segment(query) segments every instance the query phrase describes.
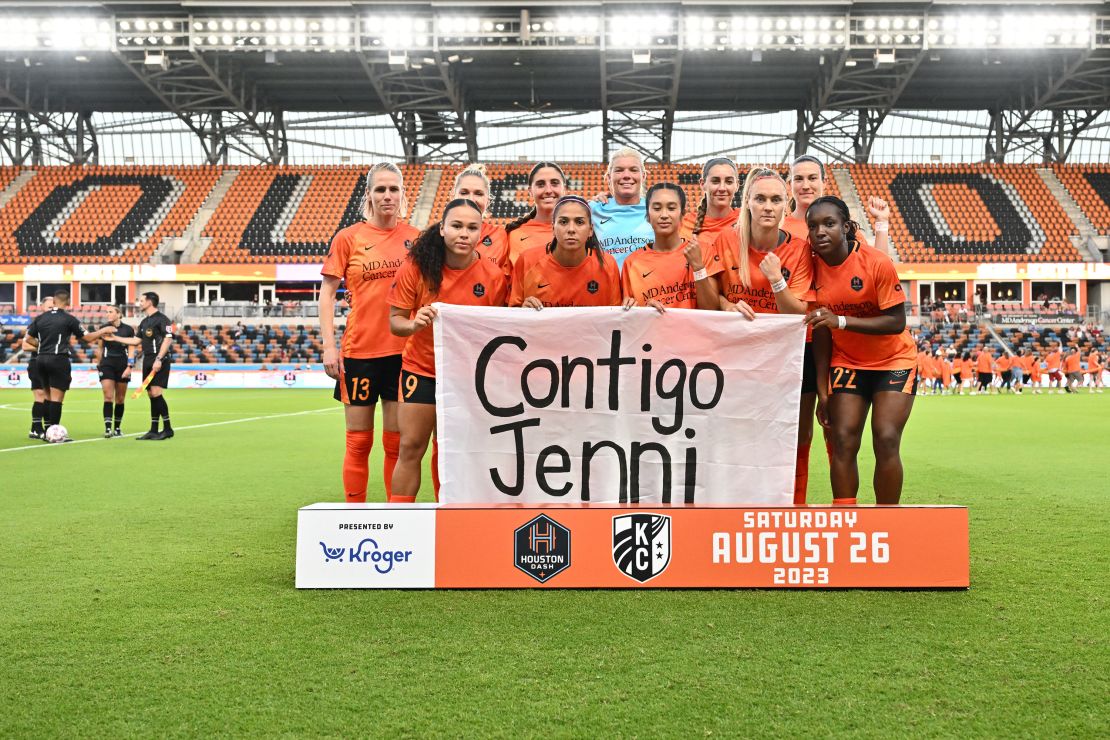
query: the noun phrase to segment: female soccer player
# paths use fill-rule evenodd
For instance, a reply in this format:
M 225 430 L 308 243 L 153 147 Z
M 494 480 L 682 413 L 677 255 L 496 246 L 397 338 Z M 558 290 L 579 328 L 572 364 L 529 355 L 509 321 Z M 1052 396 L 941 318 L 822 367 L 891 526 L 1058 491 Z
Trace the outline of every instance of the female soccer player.
M 505 228 L 486 220 L 491 197 L 489 180 L 483 164 L 469 164 L 455 178 L 451 199 L 467 199 L 477 204 L 482 210 L 483 217 L 482 230 L 475 247 L 481 257 L 501 266 L 506 275 L 511 275 L 511 264 L 508 235 Z
M 125 407 L 125 401 L 134 361 L 134 349 L 126 344 L 116 341 L 111 342 L 103 340 L 100 343 L 100 356 L 97 368 L 103 394 L 103 406 L 104 438 L 121 437 L 120 427 Z M 115 338 L 129 338 L 135 336 L 135 331 L 130 325 L 122 323 L 122 313 L 119 307 L 112 305 L 106 309 L 108 323 L 104 326 L 116 327 Z
M 985 395 L 990 395 L 993 383 L 993 373 L 995 365 L 993 355 L 990 349 L 986 347 L 982 347 L 977 355 L 976 364 L 978 388 L 978 393 Z M 976 391 L 971 392 L 974 396 Z
M 710 279 L 721 270 L 720 261 L 712 258 L 703 262 L 702 250 L 689 244 L 681 237 L 680 228 L 686 205 L 685 194 L 680 185 L 664 182 L 653 185 L 646 195 L 647 218 L 653 233 L 653 241 L 629 255 L 622 268 L 621 276 L 624 307 L 649 306 L 662 312 L 667 308 L 696 308 L 700 305 L 716 305 L 717 289 Z
M 737 166 L 731 159 L 718 157 L 708 160 L 703 166 L 701 182 L 703 194 L 695 213 L 687 213 L 682 224 L 682 236 L 688 240 L 696 236 L 701 244 L 710 245 L 717 239 L 720 233 L 736 224 L 740 215 L 740 209 L 731 206 L 739 188 L 739 176 Z
M 1023 394 L 1025 368 L 1027 360 L 1024 349 L 1018 348 L 1015 355 L 1012 359 L 1011 369 L 1012 385 L 1014 392 L 1019 395 Z
M 566 178 L 560 166 L 551 162 L 539 162 L 533 166 L 528 176 L 528 184 L 533 206 L 524 216 L 506 225 L 505 230 L 508 235 L 510 261 L 514 266 L 520 254 L 532 247 L 550 245 L 552 238 L 552 219 L 556 204 L 566 193 Z
M 1042 394 L 1042 361 L 1039 353 L 1034 352 L 1030 358 L 1029 369 L 1030 384 L 1032 387 L 1032 394 Z
M 838 198 L 826 197 L 815 200 L 807 213 L 811 244 L 818 258 L 814 261 L 816 309 L 807 314 L 806 323 L 814 327 L 814 345 L 819 401 L 817 413 L 822 425 L 832 429 L 834 441 L 831 465 L 831 480 L 835 504 L 855 505 L 859 486 L 857 459 L 869 407 L 876 463 L 873 481 L 877 504 L 898 504 L 904 476 L 899 451 L 902 434 L 913 405 L 916 382 L 916 347 L 906 327 L 904 297 L 894 264 L 886 254 L 860 244 L 846 204 Z
M 399 270 L 388 298 L 390 327 L 394 335 L 406 338 L 403 352 L 398 417 L 401 435 L 400 454 L 393 476 L 393 501 L 413 502 L 420 488 L 421 464 L 431 435 L 435 433 L 435 365 L 432 323 L 436 315 L 432 302 L 482 306 L 504 306 L 508 297 L 509 280 L 500 267 L 487 259 L 482 259 L 476 249 L 482 229 L 482 208 L 472 200 L 454 199 L 446 207 L 441 220 L 421 233 L 414 243 L 408 259 Z M 433 482 L 437 477 L 437 449 L 433 443 Z
M 1012 358 L 1004 350 L 996 362 L 995 370 L 1000 379 L 998 393 L 1001 394 L 1004 390 L 1008 390 L 1012 394 L 1013 392 L 1011 368 L 1013 364 Z
M 951 370 L 953 385 L 953 395 L 962 395 L 963 381 L 963 359 L 959 356 L 954 356 L 951 362 Z
M 745 179 L 737 228 L 723 230 L 712 246 L 712 257 L 719 257 L 721 270 L 716 277 L 721 296 L 716 305 L 723 310 L 738 311 L 753 319 L 755 313 L 805 314 L 813 299 L 811 250 L 806 240 L 795 238 L 781 228 L 788 197 L 786 184 L 776 171 L 764 168 L 753 168 Z M 811 348 L 807 341 L 804 358 L 795 478 L 794 503 L 805 504 L 808 481 L 809 456 L 813 430 L 813 418 L 817 391 Z
M 795 159 L 790 168 L 790 180 L 793 203 L 793 210 L 785 218 L 783 228 L 795 236 L 802 239 L 808 238 L 808 226 L 805 215 L 810 205 L 817 199 L 825 196 L 826 171 L 822 162 L 815 156 L 806 154 Z M 886 253 L 889 248 L 889 231 L 890 208 L 884 199 L 873 196 L 868 199 L 866 206 L 868 213 L 874 220 L 875 242 L 874 247 Z M 870 246 L 863 234 L 857 234 L 857 238 L 863 246 Z
M 389 332 L 387 293 L 418 231 L 404 220 L 407 208 L 401 171 L 391 163 L 375 164 L 368 173 L 362 211 L 365 220 L 339 231 L 334 238 L 321 273 L 320 318 L 325 373 L 337 380 L 333 397 L 343 403 L 347 436 L 342 476 L 347 503 L 365 503 L 368 474 L 368 458 L 373 442 L 376 402 L 381 399 L 383 423 L 382 442 L 384 453 L 383 478 L 387 497 L 390 501 L 392 473 L 398 459 L 399 438 L 396 401 L 404 340 Z M 342 340 L 341 354 L 336 347 L 334 322 L 336 291 L 343 280 L 352 305 Z
M 1103 384 L 1102 375 L 1104 367 L 1103 366 L 1101 354 L 1097 349 L 1092 349 L 1088 356 L 1087 363 L 1087 370 L 1090 380 L 1090 393 L 1103 393 Z
M 634 149 L 626 148 L 614 153 L 608 165 L 607 178 L 609 193 L 603 202 L 591 201 L 595 234 L 603 249 L 614 257 L 619 267 L 623 267 L 624 261 L 631 253 L 653 240 L 651 224 L 645 219 L 646 207 L 643 199 L 646 174 L 641 154 Z
M 509 305 L 530 307 L 539 310 L 546 306 L 566 307 L 585 306 L 613 306 L 621 304 L 621 279 L 615 260 L 601 249 L 592 230 L 590 205 L 580 196 L 571 195 L 560 198 L 554 209 L 554 239 L 547 246 L 537 246 L 524 251 L 515 263 Z

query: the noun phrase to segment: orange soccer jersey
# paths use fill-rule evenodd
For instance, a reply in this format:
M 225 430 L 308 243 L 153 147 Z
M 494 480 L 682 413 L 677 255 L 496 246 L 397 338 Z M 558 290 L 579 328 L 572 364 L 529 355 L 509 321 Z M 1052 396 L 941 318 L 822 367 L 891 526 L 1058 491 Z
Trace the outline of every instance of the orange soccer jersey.
M 1067 355 L 1064 361 L 1064 373 L 1076 373 L 1081 371 L 1081 362 L 1079 353 Z
M 905 301 L 898 275 L 893 263 L 886 254 L 858 243 L 850 252 L 846 260 L 838 266 L 830 266 L 819 258 L 814 260 L 816 303 L 840 315 L 863 318 L 880 316 L 884 311 Z M 896 335 L 867 335 L 846 330 L 832 329 L 832 365 L 857 369 L 890 370 L 915 368 L 917 351 L 908 329 Z
M 718 275 L 720 290 L 729 302 L 734 304 L 743 299 L 756 313 L 779 313 L 776 300 L 770 283 L 760 270 L 759 265 L 767 253 L 750 247 L 748 256 L 749 286 L 745 287 L 741 281 L 740 273 L 739 238 L 734 229 L 729 229 L 722 232 L 713 245 L 714 255 L 720 259 L 721 271 Z M 788 235 L 787 239 L 773 250 L 782 263 L 782 274 L 787 280 L 788 290 L 801 301 L 810 302 L 815 300 L 813 289 L 813 259 L 808 242 Z
M 678 248 L 669 252 L 658 252 L 649 245 L 632 252 L 625 260 L 621 274 L 622 296 L 633 298 L 638 306 L 643 306 L 653 299 L 666 307 L 681 308 L 697 308 L 697 295 L 694 277 L 683 251 L 685 244 L 685 239 Z M 712 276 L 721 271 L 720 260 L 714 258 L 712 250 L 702 250 L 708 276 Z
M 407 223 L 401 222 L 391 230 L 381 230 L 364 221 L 338 231 L 334 237 L 322 270 L 323 275 L 345 280 L 350 302 L 352 307 L 342 339 L 342 356 L 363 359 L 400 354 L 405 344 L 404 338 L 394 336 L 389 330 L 389 310 L 386 298 L 396 272 L 405 260 L 412 242 L 420 232 Z
M 1089 354 L 1087 361 L 1087 372 L 1093 375 L 1097 375 L 1102 369 L 1100 362 L 1100 357 L 1098 352 L 1093 352 Z
M 1010 370 L 1013 364 L 1011 359 L 1007 354 L 1002 354 L 997 361 L 995 368 L 998 373 L 1002 373 Z
M 505 306 L 508 295 L 508 278 L 498 265 L 486 259 L 477 259 L 469 267 L 459 270 L 444 268 L 440 290 L 435 294 L 430 292 L 416 264 L 409 260 L 398 270 L 395 282 L 387 300 L 390 306 L 409 310 L 411 318 L 420 308 L 435 302 L 477 306 Z M 407 337 L 402 356 L 402 369 L 427 377 L 435 377 L 434 342 L 433 328 L 428 328 Z
M 1029 373 L 1030 377 L 1033 382 L 1037 382 L 1041 380 L 1042 374 L 1042 368 L 1040 362 L 1031 358 Z
M 939 359 L 942 383 L 947 387 L 952 383 L 953 370 L 953 364 L 946 359 Z
M 724 231 L 732 229 L 739 219 L 740 210 L 733 208 L 722 218 L 712 218 L 708 216 L 703 220 L 702 228 L 698 235 L 699 244 L 706 245 L 712 244 Z M 686 214 L 680 227 L 680 235 L 685 239 L 689 240 L 693 234 L 694 226 L 696 222 L 696 212 L 691 212 Z
M 1046 355 L 1045 360 L 1046 371 L 1050 374 L 1058 372 L 1060 370 L 1061 362 L 1061 353 L 1057 350 Z
M 549 246 L 553 239 L 553 227 L 551 222 L 544 223 L 533 219 L 528 221 L 508 234 L 509 249 L 508 253 L 510 262 L 514 266 L 522 253 L 539 246 Z
M 1027 354 L 1020 357 L 1015 361 L 1022 367 L 1024 374 L 1031 374 L 1035 364 L 1032 356 Z
M 963 380 L 971 379 L 974 373 L 974 369 L 972 361 L 969 359 L 961 359 L 959 361 L 961 369 L 961 375 Z
M 990 374 L 993 372 L 994 362 L 993 358 L 989 352 L 985 351 L 980 351 L 977 356 L 976 361 L 976 369 L 978 373 Z
M 507 276 L 511 272 L 511 265 L 509 259 L 509 239 L 503 227 L 487 221 L 483 221 L 476 250 L 481 257 L 501 267 Z
M 545 247 L 535 247 L 525 251 L 515 263 L 509 306 L 521 306 L 525 298 L 536 297 L 546 306 L 560 307 L 607 306 L 621 305 L 621 277 L 615 259 L 604 251 L 600 265 L 595 254 L 589 253 L 580 265 L 571 268 L 561 265 Z

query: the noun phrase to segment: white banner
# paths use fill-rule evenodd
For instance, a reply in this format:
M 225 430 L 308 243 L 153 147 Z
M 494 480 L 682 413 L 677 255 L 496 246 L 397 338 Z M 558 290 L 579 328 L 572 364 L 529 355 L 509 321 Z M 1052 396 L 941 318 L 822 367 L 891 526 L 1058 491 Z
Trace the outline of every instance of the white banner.
M 671 309 L 662 315 L 648 308 L 506 309 L 438 304 L 435 339 L 441 501 L 448 503 L 667 503 L 791 505 L 805 331 L 800 316 L 761 315 L 752 323 L 733 313 Z

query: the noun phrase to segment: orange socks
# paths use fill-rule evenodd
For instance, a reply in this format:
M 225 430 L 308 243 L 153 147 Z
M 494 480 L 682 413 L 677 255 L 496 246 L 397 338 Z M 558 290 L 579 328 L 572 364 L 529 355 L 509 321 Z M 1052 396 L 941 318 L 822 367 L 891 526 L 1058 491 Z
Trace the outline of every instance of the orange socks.
M 857 500 L 856 496 L 851 498 L 834 498 L 832 504 L 839 506 L 857 506 Z
M 793 503 L 796 505 L 806 505 L 810 452 L 811 445 L 799 445 L 797 450 L 794 495 Z
M 440 483 L 438 467 L 438 441 L 433 438 L 432 445 L 431 473 L 433 482 L 434 493 L 436 502 L 439 502 Z
M 383 430 L 381 439 L 384 451 L 383 478 L 388 501 L 393 502 L 392 487 L 392 479 L 394 470 L 398 459 L 400 435 L 399 432 Z
M 390 497 L 390 503 L 414 503 L 416 498 L 415 496 L 403 496 L 395 494 Z
M 373 442 L 373 430 L 366 431 L 346 431 L 346 449 L 344 458 L 342 475 L 346 502 L 351 503 L 365 503 L 368 474 L 368 458 Z

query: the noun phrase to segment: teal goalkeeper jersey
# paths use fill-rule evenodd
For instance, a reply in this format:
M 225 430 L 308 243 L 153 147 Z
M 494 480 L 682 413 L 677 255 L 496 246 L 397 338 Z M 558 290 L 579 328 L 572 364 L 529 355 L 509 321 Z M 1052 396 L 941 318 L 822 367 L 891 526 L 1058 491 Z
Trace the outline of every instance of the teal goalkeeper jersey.
M 619 205 L 613 198 L 606 203 L 591 202 L 593 226 L 597 237 L 603 249 L 614 257 L 620 268 L 628 255 L 650 242 L 654 239 L 654 233 L 646 218 L 646 210 L 643 202 L 635 205 Z

